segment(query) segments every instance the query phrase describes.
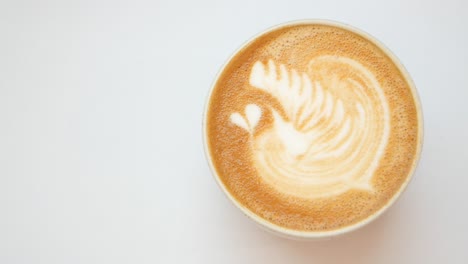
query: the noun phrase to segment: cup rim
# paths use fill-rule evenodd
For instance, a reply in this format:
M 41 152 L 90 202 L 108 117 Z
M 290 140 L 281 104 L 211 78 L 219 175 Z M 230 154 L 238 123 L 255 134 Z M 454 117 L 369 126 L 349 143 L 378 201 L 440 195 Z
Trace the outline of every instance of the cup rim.
M 254 35 L 231 54 L 218 71 L 212 83 L 205 100 L 205 104 L 203 114 L 202 129 L 204 153 L 212 174 L 217 184 L 230 201 L 244 214 L 265 229 L 274 233 L 288 238 L 309 240 L 333 237 L 351 232 L 360 228 L 372 222 L 379 217 L 392 206 L 406 189 L 413 177 L 420 160 L 424 138 L 424 124 L 421 101 L 413 81 L 407 70 L 396 56 L 384 44 L 368 33 L 362 30 L 348 24 L 332 20 L 324 19 L 302 19 L 281 23 L 261 31 Z M 366 218 L 356 223 L 337 229 L 322 231 L 303 231 L 285 228 L 268 221 L 259 216 L 237 201 L 222 182 L 213 163 L 208 144 L 207 131 L 207 120 L 208 112 L 213 91 L 219 78 L 234 57 L 246 47 L 259 37 L 284 27 L 299 25 L 322 25 L 340 28 L 351 32 L 363 37 L 381 49 L 392 61 L 401 73 L 408 84 L 412 94 L 417 111 L 418 127 L 418 136 L 419 140 L 412 166 L 407 177 L 398 190 L 385 205 Z

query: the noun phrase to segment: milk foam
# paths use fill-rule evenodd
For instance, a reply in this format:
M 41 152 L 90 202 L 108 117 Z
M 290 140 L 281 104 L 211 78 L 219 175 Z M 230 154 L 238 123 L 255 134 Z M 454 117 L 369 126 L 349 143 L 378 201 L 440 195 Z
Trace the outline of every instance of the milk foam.
M 371 180 L 386 147 L 389 135 L 390 121 L 388 103 L 378 82 L 372 72 L 355 60 L 341 56 L 321 56 L 310 60 L 307 72 L 300 73 L 281 64 L 277 65 L 272 59 L 265 63 L 257 61 L 252 68 L 249 81 L 253 89 L 259 89 L 275 98 L 281 104 L 281 110 L 271 106 L 263 111 L 271 111 L 274 121 L 271 127 L 261 133 L 255 134 L 255 128 L 261 119 L 262 110 L 258 105 L 248 104 L 245 108 L 245 113 L 231 113 L 230 121 L 250 133 L 253 165 L 263 180 L 281 192 L 305 198 L 315 198 L 328 197 L 341 194 L 351 189 L 373 190 Z
M 254 130 L 258 123 L 261 117 L 262 112 L 260 107 L 254 104 L 250 104 L 245 107 L 245 115 L 243 115 L 237 112 L 232 114 L 231 114 L 230 118 L 231 122 L 242 128 L 246 130 L 251 134 L 253 134 Z

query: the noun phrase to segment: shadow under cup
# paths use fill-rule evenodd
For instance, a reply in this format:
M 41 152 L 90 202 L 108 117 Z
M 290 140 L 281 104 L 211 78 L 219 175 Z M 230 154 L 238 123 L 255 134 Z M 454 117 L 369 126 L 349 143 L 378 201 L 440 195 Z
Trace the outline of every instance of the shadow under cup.
M 423 121 L 421 107 L 415 86 L 405 68 L 389 50 L 374 38 L 361 30 L 336 22 L 320 20 L 301 20 L 278 25 L 255 36 L 241 47 L 230 57 L 217 76 L 207 98 L 203 120 L 203 136 L 205 152 L 211 170 L 216 181 L 226 195 L 243 213 L 269 231 L 291 238 L 312 239 L 331 237 L 355 230 L 374 220 L 389 208 L 405 189 L 412 177 L 420 156 L 423 138 Z M 298 34 L 295 28 L 308 27 L 312 30 L 325 28 L 323 36 L 334 38 L 333 43 L 315 34 Z M 366 55 L 366 51 L 356 52 L 353 45 L 359 45 L 359 40 L 378 52 L 379 56 Z M 307 41 L 309 37 L 315 40 L 301 49 L 294 43 Z M 356 40 L 346 42 L 340 38 L 342 33 L 354 36 Z M 343 80 L 356 92 L 352 94 L 342 87 Z M 341 71 L 346 78 L 323 78 L 323 76 L 334 76 Z M 379 69 L 375 75 L 368 73 L 366 66 Z M 341 216 L 352 220 L 339 226 Z M 365 58 L 365 63 L 358 63 L 356 58 Z M 379 193 L 378 200 L 368 193 Z M 379 61 L 388 61 L 383 66 L 379 67 Z M 391 78 L 391 69 L 398 78 Z M 303 173 L 307 168 L 315 173 Z M 387 190 L 381 196 L 379 188 Z M 353 98 L 352 102 L 347 101 L 341 98 Z M 273 45 L 278 40 L 283 44 Z

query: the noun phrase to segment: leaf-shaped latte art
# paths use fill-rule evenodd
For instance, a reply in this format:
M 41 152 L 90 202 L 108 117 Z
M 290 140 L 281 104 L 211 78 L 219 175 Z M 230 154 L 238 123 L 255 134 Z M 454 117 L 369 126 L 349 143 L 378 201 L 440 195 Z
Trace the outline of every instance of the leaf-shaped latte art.
M 308 198 L 322 197 L 341 194 L 351 189 L 372 190 L 371 179 L 383 154 L 388 139 L 389 129 L 389 112 L 387 102 L 381 87 L 374 75 L 361 64 L 349 58 L 333 56 L 321 56 L 310 61 L 308 71 L 300 73 L 293 69 L 288 69 L 283 65 L 277 65 L 271 60 L 265 64 L 259 61 L 254 64 L 249 81 L 252 86 L 269 94 L 278 101 L 282 109 L 271 108 L 274 121 L 272 128 L 252 138 L 253 163 L 264 180 L 282 192 Z M 253 120 L 258 120 L 260 117 L 250 120 L 248 116 L 249 130 Z
M 260 108 L 256 105 L 254 104 L 250 104 L 245 107 L 245 114 L 246 118 L 245 118 L 240 114 L 237 112 L 231 114 L 230 116 L 230 120 L 231 122 L 247 131 L 251 134 L 253 134 L 254 130 L 256 127 L 261 117 L 262 112 Z

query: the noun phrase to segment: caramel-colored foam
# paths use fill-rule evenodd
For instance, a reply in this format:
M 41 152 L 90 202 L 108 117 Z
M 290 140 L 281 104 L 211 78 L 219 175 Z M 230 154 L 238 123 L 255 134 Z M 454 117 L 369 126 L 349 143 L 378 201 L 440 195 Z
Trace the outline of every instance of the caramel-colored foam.
M 310 231 L 324 231 L 337 229 L 354 224 L 370 216 L 384 206 L 399 190 L 413 168 L 421 139 L 417 105 L 409 84 L 393 61 L 377 46 L 365 38 L 352 32 L 333 26 L 305 24 L 284 27 L 264 34 L 247 45 L 227 64 L 216 83 L 209 100 L 206 122 L 207 144 L 212 162 L 222 182 L 236 200 L 254 213 L 272 223 L 288 229 Z

